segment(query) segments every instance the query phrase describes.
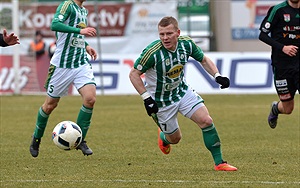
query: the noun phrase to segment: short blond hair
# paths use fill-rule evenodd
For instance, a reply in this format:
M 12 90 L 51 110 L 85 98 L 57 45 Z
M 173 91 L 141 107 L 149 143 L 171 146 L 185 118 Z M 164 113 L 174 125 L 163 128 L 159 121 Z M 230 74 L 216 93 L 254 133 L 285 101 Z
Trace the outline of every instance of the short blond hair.
M 165 27 L 171 25 L 171 24 L 175 26 L 174 27 L 176 30 L 179 29 L 178 25 L 178 21 L 176 20 L 177 19 L 171 16 L 165 16 L 167 17 L 163 17 L 158 24 L 158 26 L 163 27 Z

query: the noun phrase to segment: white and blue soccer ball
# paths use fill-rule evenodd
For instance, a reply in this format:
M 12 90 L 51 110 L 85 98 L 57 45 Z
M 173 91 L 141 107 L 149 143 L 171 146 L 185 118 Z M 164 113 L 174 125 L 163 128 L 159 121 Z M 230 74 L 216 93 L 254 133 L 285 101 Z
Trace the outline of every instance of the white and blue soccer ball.
M 58 123 L 53 130 L 52 135 L 52 139 L 55 145 L 59 148 L 65 150 L 70 150 L 74 149 L 81 143 L 82 139 L 82 131 L 80 127 L 75 123 L 71 121 L 63 121 L 59 123 Z

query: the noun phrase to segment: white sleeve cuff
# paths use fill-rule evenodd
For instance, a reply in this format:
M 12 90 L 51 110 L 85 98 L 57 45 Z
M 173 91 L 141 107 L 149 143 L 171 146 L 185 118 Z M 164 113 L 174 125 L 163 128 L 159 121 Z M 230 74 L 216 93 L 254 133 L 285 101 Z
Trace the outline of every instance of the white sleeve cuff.
M 222 75 L 218 72 L 214 74 L 214 78 L 217 79 L 215 78 Z
M 141 98 L 144 100 L 147 98 L 151 97 L 151 96 L 146 90 L 145 92 L 141 94 Z

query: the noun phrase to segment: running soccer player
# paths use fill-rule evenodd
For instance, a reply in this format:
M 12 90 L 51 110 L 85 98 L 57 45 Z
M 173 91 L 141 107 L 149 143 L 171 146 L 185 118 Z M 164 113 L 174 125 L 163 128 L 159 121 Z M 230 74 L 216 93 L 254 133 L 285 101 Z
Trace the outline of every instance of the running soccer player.
M 35 128 L 30 147 L 30 152 L 33 157 L 37 157 L 39 153 L 39 148 L 42 136 L 43 136 L 50 114 L 56 108 L 61 97 L 67 95 L 69 87 L 73 84 L 75 86 L 82 98 L 83 103 L 79 111 L 77 119 L 77 123 L 82 129 L 83 140 L 77 149 L 81 150 L 84 155 L 89 155 L 93 154 L 92 150 L 87 146 L 85 139 L 88 130 L 90 126 L 93 109 L 96 99 L 96 86 L 91 65 L 87 57 L 87 52 L 94 61 L 97 57 L 96 51 L 85 42 L 85 36 L 96 36 L 96 29 L 87 26 L 87 17 L 88 11 L 83 6 L 83 2 L 86 0 L 66 0 L 59 5 L 52 21 L 51 30 L 55 31 L 57 39 L 56 42 L 57 47 L 53 56 L 51 59 L 48 76 L 45 85 L 47 91 L 47 95 L 44 103 L 38 110 Z
M 299 69 L 300 61 L 299 63 L 300 31 L 300 0 L 287 0 L 270 8 L 266 16 L 262 22 L 260 28 L 260 32 L 259 39 L 272 47 L 272 53 L 271 58 L 274 77 L 274 83 L 280 102 L 274 101 L 271 105 L 271 109 L 268 118 L 269 126 L 274 129 L 277 126 L 278 114 L 292 114 L 294 107 L 294 98 L 296 91 L 300 92 L 299 83 Z
M 220 140 L 215 126 L 206 106 L 204 105 L 204 101 L 186 82 L 184 75 L 184 68 L 190 56 L 199 61 L 206 71 L 215 78 L 216 82 L 220 84 L 222 89 L 229 87 L 230 83 L 229 79 L 221 75 L 215 65 L 191 39 L 190 37 L 184 36 L 180 36 L 180 31 L 177 20 L 173 17 L 163 17 L 158 24 L 158 31 L 160 40 L 156 40 L 146 47 L 136 61 L 129 75 L 131 82 L 143 100 L 148 115 L 152 117 L 159 126 L 158 133 L 158 144 L 161 151 L 165 154 L 169 154 L 171 149 L 171 144 L 177 144 L 181 138 L 181 131 L 179 127 L 177 116 L 179 112 L 196 123 L 202 131 L 205 145 L 207 149 L 211 152 L 214 162 L 214 169 L 218 171 L 235 171 L 238 169 L 224 161 L 222 156 Z M 145 74 L 145 78 L 146 86 L 141 78 L 141 74 Z

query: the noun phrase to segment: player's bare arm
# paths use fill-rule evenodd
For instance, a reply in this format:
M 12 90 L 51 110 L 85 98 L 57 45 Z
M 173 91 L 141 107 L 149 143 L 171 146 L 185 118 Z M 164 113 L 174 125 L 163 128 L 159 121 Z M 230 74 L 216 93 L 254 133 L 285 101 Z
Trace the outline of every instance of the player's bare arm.
M 219 72 L 217 68 L 214 63 L 213 63 L 211 59 L 204 55 L 203 59 L 201 63 L 204 69 L 212 76 L 213 76 L 217 73 Z
M 132 83 L 134 87 L 140 95 L 141 94 L 143 93 L 146 92 L 146 89 L 142 80 L 140 76 L 143 74 L 142 72 L 136 69 L 132 68 L 129 75 L 130 80 Z
M 208 73 L 214 77 L 216 82 L 221 85 L 220 87 L 221 89 L 228 88 L 230 86 L 230 82 L 229 78 L 222 76 L 219 72 L 219 71 L 216 66 L 212 61 L 211 59 L 206 56 L 204 56 L 202 61 L 201 63 L 204 68 Z

